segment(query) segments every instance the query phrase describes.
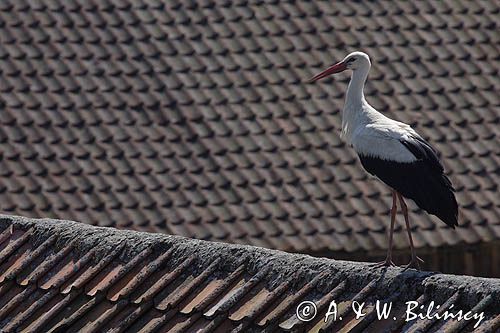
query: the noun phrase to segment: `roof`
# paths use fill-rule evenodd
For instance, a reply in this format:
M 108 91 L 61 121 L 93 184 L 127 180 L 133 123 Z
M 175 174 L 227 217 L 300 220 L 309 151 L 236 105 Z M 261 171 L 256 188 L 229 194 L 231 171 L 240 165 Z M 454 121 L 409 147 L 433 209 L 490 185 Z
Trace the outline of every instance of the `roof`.
M 363 172 L 356 154 L 340 140 L 341 109 L 348 79 L 346 75 L 314 85 L 304 83 L 310 76 L 354 50 L 366 51 L 374 62 L 366 89 L 367 100 L 385 114 L 412 125 L 441 152 L 446 169 L 456 187 L 462 216 L 456 232 L 411 205 L 415 242 L 418 247 L 484 242 L 500 238 L 500 141 L 499 110 L 500 62 L 497 1 L 470 2 L 454 1 L 412 3 L 346 3 L 298 1 L 187 1 L 27 1 L 9 0 L 0 2 L 0 98 L 4 103 L 0 118 L 0 210 L 8 214 L 78 220 L 97 225 L 151 231 L 294 251 L 368 251 L 385 248 L 390 202 L 389 189 Z M 396 248 L 407 247 L 404 230 L 398 225 L 395 236 Z
M 426 306 L 432 301 L 451 312 L 483 312 L 484 318 L 475 332 L 493 332 L 500 327 L 500 279 L 493 279 L 447 275 L 396 268 L 374 269 L 367 264 L 324 259 L 249 246 L 203 241 L 174 236 L 97 227 L 69 221 L 41 220 L 0 216 L 0 330 L 8 332 L 19 330 L 51 332 L 116 332 L 120 331 L 141 332 L 213 332 L 264 332 L 287 331 L 300 332 L 324 325 L 324 314 L 333 299 L 338 305 L 338 316 L 345 318 L 324 329 L 339 331 L 341 325 L 345 332 L 399 330 L 408 331 L 419 328 L 421 332 L 469 332 L 477 321 L 431 320 L 418 320 L 405 323 L 405 301 L 416 301 Z M 317 303 L 318 316 L 309 322 L 299 322 L 295 309 L 303 300 Z M 394 303 L 391 312 L 398 320 L 377 321 L 374 307 L 377 300 Z M 351 302 L 364 302 L 366 316 L 359 320 L 352 318 Z

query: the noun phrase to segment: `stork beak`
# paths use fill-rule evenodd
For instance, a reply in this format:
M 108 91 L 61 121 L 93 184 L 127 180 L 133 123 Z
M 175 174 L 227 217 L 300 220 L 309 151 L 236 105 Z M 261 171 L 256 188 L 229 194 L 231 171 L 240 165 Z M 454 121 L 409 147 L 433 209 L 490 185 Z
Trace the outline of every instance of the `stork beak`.
M 347 69 L 347 64 L 343 62 L 339 62 L 331 66 L 322 72 L 309 79 L 308 82 L 314 82 L 324 78 L 332 74 L 339 73 Z

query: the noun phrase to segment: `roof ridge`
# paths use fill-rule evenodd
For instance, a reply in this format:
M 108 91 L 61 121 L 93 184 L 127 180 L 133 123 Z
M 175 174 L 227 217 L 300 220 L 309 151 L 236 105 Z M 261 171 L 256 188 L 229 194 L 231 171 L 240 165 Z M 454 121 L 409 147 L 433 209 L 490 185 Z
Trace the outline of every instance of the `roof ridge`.
M 171 260 L 172 265 L 179 265 L 189 257 L 195 257 L 196 263 L 191 269 L 198 274 L 217 261 L 220 274 L 233 271 L 243 264 L 246 270 L 252 274 L 265 271 L 262 275 L 262 280 L 272 289 L 287 281 L 297 289 L 322 274 L 315 287 L 321 291 L 331 290 L 338 283 L 345 280 L 352 287 L 376 281 L 377 294 L 381 296 L 397 293 L 423 293 L 437 302 L 446 300 L 458 292 L 461 296 L 459 302 L 468 305 L 475 304 L 488 295 L 493 295 L 493 299 L 500 307 L 500 279 L 460 276 L 411 270 L 404 271 L 402 268 L 374 269 L 369 264 L 314 257 L 302 254 L 295 254 L 252 246 L 223 243 L 193 239 L 180 236 L 98 227 L 72 221 L 48 219 L 35 219 L 16 216 L 0 215 L 0 230 L 11 229 L 31 230 L 31 242 L 38 245 L 55 235 L 57 236 L 56 247 L 61 248 L 72 247 L 76 252 L 87 253 L 92 249 L 95 254 L 95 260 L 100 260 L 117 248 L 119 244 L 123 247 L 120 256 L 121 261 L 129 262 L 145 250 L 150 249 L 154 251 L 166 252 L 172 250 Z

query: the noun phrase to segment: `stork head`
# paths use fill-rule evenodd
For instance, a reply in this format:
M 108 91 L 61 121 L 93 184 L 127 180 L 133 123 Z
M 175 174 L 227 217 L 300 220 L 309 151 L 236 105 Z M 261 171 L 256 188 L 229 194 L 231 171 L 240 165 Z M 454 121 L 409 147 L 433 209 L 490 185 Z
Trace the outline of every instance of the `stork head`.
M 358 51 L 349 54 L 341 61 L 329 67 L 325 70 L 319 73 L 310 79 L 309 82 L 314 82 L 333 74 L 342 72 L 348 69 L 355 71 L 359 69 L 363 69 L 368 71 L 371 65 L 369 56 L 365 53 Z

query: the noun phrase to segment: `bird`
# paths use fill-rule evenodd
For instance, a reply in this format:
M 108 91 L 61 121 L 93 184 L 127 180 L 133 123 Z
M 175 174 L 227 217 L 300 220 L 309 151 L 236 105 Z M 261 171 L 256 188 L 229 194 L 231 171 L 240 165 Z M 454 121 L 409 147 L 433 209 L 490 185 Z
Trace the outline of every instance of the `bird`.
M 405 268 L 413 268 L 420 269 L 420 263 L 424 261 L 417 256 L 416 250 L 413 242 L 407 206 L 405 199 L 412 199 L 418 207 L 430 214 L 436 216 L 447 225 L 454 229 L 458 224 L 458 205 L 455 195 L 455 190 L 443 167 L 436 149 L 409 125 L 390 118 L 378 111 L 367 102 L 364 95 L 364 88 L 371 66 L 370 56 L 363 52 L 357 51 L 349 54 L 341 61 L 334 64 L 311 78 L 308 82 L 314 82 L 347 70 L 351 70 L 351 78 L 347 89 L 342 115 L 341 136 L 348 145 L 352 147 L 357 154 L 363 168 L 369 173 L 390 187 L 392 195 L 392 207 L 390 211 L 390 228 L 388 234 L 389 241 L 386 259 L 374 265 L 380 267 L 395 266 L 393 259 L 393 237 L 398 201 L 404 217 L 411 251 L 411 261 Z

